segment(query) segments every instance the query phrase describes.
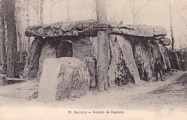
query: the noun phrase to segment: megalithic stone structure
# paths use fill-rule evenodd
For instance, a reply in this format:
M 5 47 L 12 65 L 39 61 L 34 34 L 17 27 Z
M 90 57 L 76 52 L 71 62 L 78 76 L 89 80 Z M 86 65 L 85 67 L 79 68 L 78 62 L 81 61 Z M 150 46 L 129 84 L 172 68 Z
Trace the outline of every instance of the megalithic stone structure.
M 88 69 L 84 63 L 82 63 L 82 61 L 76 58 L 67 57 L 63 57 L 61 58 L 53 58 L 45 59 L 44 64 L 43 71 L 40 80 L 38 96 L 38 100 L 45 102 L 52 102 L 56 100 L 61 100 L 68 97 L 73 96 L 79 95 L 89 91 L 90 82 L 90 78 L 89 74 Z

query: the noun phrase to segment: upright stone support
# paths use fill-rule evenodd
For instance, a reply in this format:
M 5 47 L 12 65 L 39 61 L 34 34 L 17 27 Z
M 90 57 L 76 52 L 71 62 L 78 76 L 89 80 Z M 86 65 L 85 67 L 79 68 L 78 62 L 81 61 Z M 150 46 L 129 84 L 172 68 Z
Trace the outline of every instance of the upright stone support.
M 55 49 L 56 45 L 55 47 L 55 41 L 54 41 L 50 39 L 49 40 L 47 39 L 43 45 L 41 50 L 41 54 L 39 60 L 39 66 L 37 74 L 37 79 L 39 79 L 41 75 L 43 67 L 44 60 L 48 58 L 56 58 L 56 47 Z
M 84 63 L 88 68 L 89 73 L 90 77 L 90 88 L 95 88 L 96 86 L 96 67 L 97 63 L 96 65 L 96 59 L 94 59 L 91 57 L 87 57 L 84 59 Z
M 89 74 L 88 69 L 84 63 L 82 63 L 82 61 L 76 58 L 64 57 L 62 58 L 49 58 L 44 60 L 43 71 L 41 75 L 39 88 L 38 99 L 45 102 L 59 100 L 72 96 L 79 95 L 88 91 L 89 91 L 90 82 L 90 78 Z
M 24 78 L 29 79 L 31 79 L 36 78 L 39 67 L 39 59 L 41 54 L 43 42 L 41 41 L 44 40 L 40 37 L 35 37 L 35 39 L 32 43 L 31 48 L 29 52 L 30 52 L 28 57 L 26 63 L 24 70 L 24 75 L 23 73 Z
M 122 81 L 125 83 L 123 84 L 130 82 L 136 82 L 140 81 L 139 73 L 134 59 L 132 48 L 130 41 L 125 39 L 124 37 L 119 35 L 111 34 L 110 36 L 109 34 L 110 44 L 110 63 L 108 73 L 109 78 L 109 82 L 110 86 L 114 86 L 117 80 L 118 81 Z

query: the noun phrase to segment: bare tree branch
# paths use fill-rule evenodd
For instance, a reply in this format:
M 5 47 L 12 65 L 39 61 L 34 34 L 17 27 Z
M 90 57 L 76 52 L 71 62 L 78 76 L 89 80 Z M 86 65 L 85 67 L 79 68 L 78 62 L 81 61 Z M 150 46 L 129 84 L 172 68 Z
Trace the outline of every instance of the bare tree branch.
M 105 5 L 108 6 L 110 5 L 110 0 L 108 0 L 109 2 L 109 3 Z
M 132 4 L 132 0 L 130 0 L 130 3 L 131 11 L 133 11 Z
M 135 14 L 136 15 L 137 14 L 144 8 L 151 3 L 151 0 L 149 0 L 146 4 L 139 9 L 137 11 Z
M 143 6 L 136 11 L 135 8 L 135 6 L 136 0 L 130 0 L 130 6 L 133 17 L 133 23 L 137 22 L 136 21 L 137 14 L 144 8 L 151 3 L 152 0 L 150 0 Z
M 37 12 L 38 15 L 39 9 L 39 0 L 35 1 L 37 2 L 33 2 L 36 4 L 32 5 L 33 9 Z
M 184 31 L 181 29 L 181 30 L 184 35 L 186 39 L 187 42 L 187 37 Z
M 92 18 L 94 13 L 96 10 L 95 8 L 92 12 L 91 18 Z
M 39 10 L 37 7 L 33 6 L 32 6 L 35 11 L 38 12 Z
M 179 16 L 186 26 L 187 28 L 187 23 L 185 18 L 183 17 L 185 16 L 180 16 L 177 14 Z
M 187 23 L 184 17 L 183 16 L 183 20 L 187 28 Z
M 134 11 L 132 3 L 132 0 L 130 0 L 130 5 L 131 11 L 134 17 Z
M 187 41 L 187 37 L 185 33 L 186 42 Z
M 87 5 L 95 9 L 96 9 L 96 5 L 94 3 L 94 5 L 87 3 Z
M 109 19 L 110 22 L 113 18 L 115 21 L 116 17 L 116 16 L 113 17 Z
M 55 4 L 59 3 L 57 2 L 62 2 L 64 0 L 59 0 L 57 1 L 52 4 L 52 7 L 56 5 Z M 53 0 L 52 1 L 53 3 Z
M 182 9 L 183 10 L 187 9 L 187 6 L 183 6 Z
M 95 8 L 95 6 L 91 5 L 89 5 L 93 8 Z

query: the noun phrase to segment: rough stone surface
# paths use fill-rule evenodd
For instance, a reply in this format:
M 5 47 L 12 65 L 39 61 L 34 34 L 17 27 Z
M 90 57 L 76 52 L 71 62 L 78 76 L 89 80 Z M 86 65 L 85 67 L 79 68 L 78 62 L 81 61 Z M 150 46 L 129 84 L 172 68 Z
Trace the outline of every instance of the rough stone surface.
M 62 58 L 53 58 L 45 59 L 44 64 L 43 71 L 40 80 L 39 91 L 38 96 L 38 100 L 45 101 L 45 102 L 50 101 L 60 100 L 65 98 L 81 94 L 88 91 L 89 90 L 90 82 L 90 78 L 89 74 L 88 69 L 84 63 L 79 59 L 75 58 L 64 57 Z
M 141 38 L 135 38 L 133 46 L 134 50 L 134 55 L 137 67 L 138 67 L 139 75 L 140 73 L 140 78 L 143 80 L 147 80 L 151 78 L 153 73 L 152 74 L 153 66 L 154 66 L 153 63 L 154 62 L 153 59 L 154 59 L 152 54 L 151 51 L 151 44 L 147 44 L 147 41 Z
M 164 70 L 165 72 L 166 70 L 166 72 L 171 70 L 171 65 L 169 57 L 169 52 L 168 48 L 167 48 L 162 45 L 159 47 L 161 47 L 161 51 L 163 54 L 162 53 L 163 57 L 164 68 L 163 66 Z
M 84 21 L 75 21 L 69 22 L 53 23 L 53 25 L 48 24 L 48 25 L 31 26 L 26 29 L 26 36 L 31 37 L 39 36 L 46 37 L 59 37 L 76 36 L 80 36 L 84 35 L 89 36 L 97 36 L 97 29 L 94 28 L 97 28 L 98 24 L 95 20 L 86 20 Z M 162 28 L 164 27 L 156 26 L 151 26 L 142 24 L 136 25 L 132 25 L 128 24 L 124 25 L 120 25 L 116 23 L 114 23 L 108 22 L 107 24 L 106 22 L 108 28 L 108 32 L 111 33 L 119 34 L 136 36 L 147 37 L 153 37 L 155 36 L 166 35 L 166 29 Z
M 71 42 L 62 40 L 58 38 L 46 38 L 42 48 L 40 57 L 39 62 L 39 69 L 37 74 L 38 80 L 41 75 L 43 67 L 44 60 L 47 58 L 53 58 L 68 57 L 72 57 L 73 53 L 72 44 Z
M 154 65 L 157 58 L 161 63 L 163 68 L 161 68 L 165 71 L 167 71 L 171 69 L 171 65 L 170 63 L 169 56 L 168 52 L 169 50 L 161 44 L 159 44 L 159 41 L 149 41 L 149 39 L 137 38 L 136 38 L 133 45 L 134 49 L 134 53 L 135 59 L 139 72 L 140 76 L 142 80 L 146 80 L 147 81 L 154 76 Z
M 96 59 L 95 59 L 91 57 L 86 57 L 84 61 L 84 63 L 88 68 L 89 73 L 90 77 L 90 88 L 95 88 L 96 86 Z
M 86 37 L 82 38 L 78 39 L 80 40 L 74 41 L 72 42 L 73 46 L 73 57 L 81 59 L 82 61 L 87 57 L 93 57 L 93 49 L 92 44 L 89 37 Z
M 184 62 L 183 63 L 184 67 L 183 67 L 186 72 L 187 68 L 187 51 L 185 51 L 184 54 Z
M 93 27 L 96 23 L 96 20 L 85 20 L 83 21 L 77 21 L 65 22 L 53 23 L 53 25 L 49 24 L 44 25 L 40 26 L 31 26 L 26 29 L 26 36 L 31 37 L 35 36 L 50 37 L 68 36 L 76 36 L 88 33 L 91 34 L 92 34 L 96 33 Z
M 0 73 L 0 86 L 4 86 L 6 84 L 6 80 L 4 79 L 6 79 L 6 75 L 1 75 Z
M 73 55 L 73 53 L 72 42 L 67 40 L 68 41 L 58 40 L 57 40 L 55 44 L 56 46 L 55 50 L 56 48 L 56 54 L 57 58 L 62 57 L 72 57 Z
M 160 42 L 162 45 L 167 46 L 171 45 L 171 40 L 168 38 L 163 38 L 165 39 L 161 39 Z
M 117 35 L 110 35 L 109 40 L 110 38 L 110 63 L 108 73 L 109 79 L 109 83 L 112 87 L 113 86 L 117 83 L 118 85 L 121 84 L 120 81 L 124 84 L 131 82 L 135 82 L 140 80 L 139 75 L 134 59 L 133 54 L 132 47 L 129 41 L 125 39 L 121 36 Z
M 171 68 L 174 69 L 179 70 L 179 62 L 177 54 L 175 52 L 169 51 L 169 59 L 171 64 Z
M 31 79 L 36 78 L 39 67 L 39 60 L 41 53 L 43 43 L 41 39 L 43 38 L 40 37 L 35 37 L 35 39 L 32 43 L 30 51 L 29 56 L 27 59 L 26 64 L 24 70 L 23 77 L 29 79 Z
M 44 60 L 48 58 L 56 58 L 56 52 L 55 45 L 54 41 L 50 40 L 47 40 L 44 44 L 42 48 L 41 53 L 39 60 L 39 69 L 37 73 L 38 80 L 41 75 L 43 67 Z
M 141 24 L 137 25 L 125 24 L 127 25 L 123 25 L 116 27 L 116 25 L 112 27 L 115 27 L 113 28 L 111 33 L 121 34 L 126 35 L 136 36 L 143 37 L 150 37 L 159 36 L 163 36 L 167 34 L 166 29 L 163 28 L 159 26 L 152 26 Z

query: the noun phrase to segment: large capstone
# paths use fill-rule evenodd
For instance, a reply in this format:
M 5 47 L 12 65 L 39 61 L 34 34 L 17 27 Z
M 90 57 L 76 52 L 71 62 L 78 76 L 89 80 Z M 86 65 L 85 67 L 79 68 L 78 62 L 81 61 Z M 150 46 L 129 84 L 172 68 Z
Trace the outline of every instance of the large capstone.
M 90 82 L 90 78 L 89 74 L 88 69 L 86 66 L 80 59 L 68 57 L 65 57 L 61 58 L 49 58 L 44 60 L 43 71 L 41 75 L 39 88 L 38 99 L 38 100 L 45 101 L 51 101 L 60 100 L 65 98 L 82 94 L 88 91 L 89 91 Z

